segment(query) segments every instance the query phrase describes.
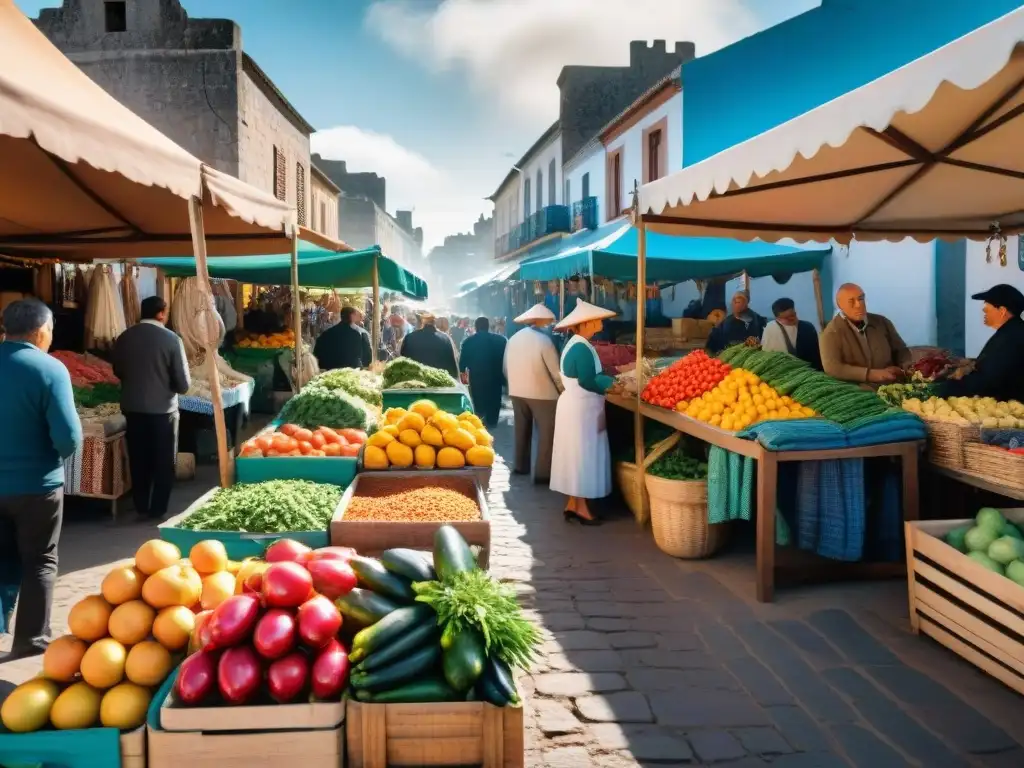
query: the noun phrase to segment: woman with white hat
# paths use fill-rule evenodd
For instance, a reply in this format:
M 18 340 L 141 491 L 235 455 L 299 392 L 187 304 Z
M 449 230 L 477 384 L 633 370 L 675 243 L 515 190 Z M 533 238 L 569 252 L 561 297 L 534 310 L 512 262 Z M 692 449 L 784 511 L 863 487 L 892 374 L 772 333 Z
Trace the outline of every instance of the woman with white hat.
M 555 330 L 571 330 L 574 334 L 564 347 L 560 362 L 560 371 L 564 390 L 558 399 L 550 488 L 569 497 L 564 513 L 566 521 L 577 521 L 584 525 L 598 525 L 598 521 L 590 511 L 587 500 L 606 497 L 612 491 L 609 443 L 606 426 L 604 393 L 613 385 L 613 379 L 602 374 L 602 365 L 589 339 L 602 330 L 602 321 L 617 314 L 580 300 L 573 311 L 555 326 Z

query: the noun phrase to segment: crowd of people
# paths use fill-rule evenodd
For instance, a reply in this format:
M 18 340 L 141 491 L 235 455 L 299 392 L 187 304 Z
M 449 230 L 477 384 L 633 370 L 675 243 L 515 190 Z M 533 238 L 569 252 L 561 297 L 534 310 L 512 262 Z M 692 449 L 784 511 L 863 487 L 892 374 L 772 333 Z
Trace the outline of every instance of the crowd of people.
M 611 493 L 611 470 L 604 397 L 614 381 L 606 375 L 591 340 L 617 312 L 579 300 L 561 322 L 543 301 L 513 320 L 521 329 L 509 339 L 484 316 L 470 326 L 466 319 L 388 313 L 383 343 L 394 353 L 446 371 L 468 385 L 474 408 L 490 428 L 497 424 L 504 387 L 511 399 L 515 428 L 514 473 L 529 476 L 566 497 L 565 518 L 588 526 L 601 523 L 589 503 Z M 43 302 L 29 297 L 9 304 L 2 313 L 6 336 L 0 344 L 0 422 L 7 427 L 7 438 L 0 446 L 0 631 L 9 627 L 15 597 L 20 607 L 9 659 L 39 654 L 46 648 L 63 513 L 64 461 L 80 448 L 83 438 L 68 370 L 48 353 L 53 338 L 54 314 Z M 174 473 L 178 426 L 178 396 L 189 390 L 189 369 L 181 339 L 166 327 L 169 308 L 160 297 L 149 297 L 141 303 L 141 321 L 119 337 L 112 352 L 112 366 L 121 383 L 121 409 L 127 421 L 127 440 L 135 509 L 142 518 L 160 520 L 167 514 Z M 774 302 L 771 321 L 751 310 L 746 292 L 733 295 L 730 314 L 710 334 L 706 347 L 715 353 L 735 343 L 753 343 L 798 357 L 834 377 L 870 388 L 901 379 L 912 356 L 890 319 L 867 311 L 866 292 L 855 284 L 843 284 L 835 296 L 838 312 L 818 337 L 813 324 L 800 320 L 790 298 Z M 976 395 L 1024 401 L 1024 293 L 1003 283 L 971 297 L 982 303 L 984 323 L 995 331 L 965 376 L 939 384 L 942 395 Z M 338 324 L 320 335 L 314 351 L 322 369 L 370 366 L 372 344 L 362 310 L 344 307 Z M 260 305 L 244 317 L 246 327 L 269 329 L 274 312 Z M 569 336 L 560 353 L 551 329 Z M 531 456 L 536 430 L 538 454 Z

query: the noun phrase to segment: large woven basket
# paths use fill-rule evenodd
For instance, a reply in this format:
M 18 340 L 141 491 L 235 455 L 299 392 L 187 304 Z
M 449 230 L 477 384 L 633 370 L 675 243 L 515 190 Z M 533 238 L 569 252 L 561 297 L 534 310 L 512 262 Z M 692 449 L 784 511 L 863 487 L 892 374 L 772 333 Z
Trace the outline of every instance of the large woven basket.
M 673 480 L 647 475 L 646 486 L 650 500 L 650 514 L 653 533 L 656 544 L 665 553 L 678 558 L 697 559 L 709 557 L 721 548 L 728 538 L 729 523 L 708 524 L 707 493 L 707 480 L 687 481 Z
M 965 445 L 980 442 L 980 428 L 975 425 L 964 425 L 931 419 L 925 419 L 925 423 L 928 434 L 928 458 L 935 465 L 956 469 L 964 469 L 966 464 Z
M 1024 455 L 1011 453 L 1004 448 L 980 443 L 969 443 L 964 447 L 965 461 L 965 471 L 999 485 L 1024 490 Z
M 614 465 L 614 471 L 616 482 L 628 507 L 634 516 L 637 523 L 645 525 L 650 516 L 650 503 L 647 490 L 638 475 L 637 466 L 634 462 L 617 461 Z M 653 446 L 650 452 L 646 454 L 643 467 L 648 468 L 655 461 L 676 445 L 681 437 L 681 433 L 677 432 Z

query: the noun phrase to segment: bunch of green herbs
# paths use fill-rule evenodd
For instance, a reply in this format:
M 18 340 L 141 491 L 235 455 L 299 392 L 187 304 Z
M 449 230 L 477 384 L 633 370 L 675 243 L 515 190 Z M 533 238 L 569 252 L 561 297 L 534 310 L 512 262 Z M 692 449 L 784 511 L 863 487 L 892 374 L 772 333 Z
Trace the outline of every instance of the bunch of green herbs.
M 687 455 L 682 448 L 678 447 L 667 452 L 652 463 L 646 472 L 652 475 L 665 479 L 686 481 L 707 479 L 707 463 Z
M 478 569 L 455 574 L 448 582 L 432 581 L 414 583 L 413 588 L 417 595 L 416 600 L 432 607 L 437 614 L 437 623 L 442 629 L 442 637 L 452 637 L 469 629 L 476 629 L 483 636 L 488 654 L 494 654 L 507 664 L 527 670 L 534 659 L 541 637 L 537 627 L 524 616 L 512 587 L 494 580 L 487 572 Z
M 393 388 L 397 384 L 405 381 L 414 380 L 424 382 L 428 387 L 445 388 L 453 387 L 456 383 L 449 373 L 443 370 L 423 365 L 406 357 L 398 357 L 386 364 L 383 373 L 383 384 L 385 389 Z
M 330 389 L 320 383 L 311 382 L 287 402 L 281 412 L 282 421 L 313 430 L 323 426 L 335 429 L 346 428 L 355 428 L 370 432 L 376 429 L 378 414 L 374 408 L 364 400 L 341 389 Z
M 221 489 L 205 504 L 178 524 L 179 528 L 201 531 L 234 531 L 254 533 L 281 533 L 299 531 L 321 531 L 327 529 L 343 493 L 338 486 L 298 480 L 272 480 L 259 483 L 241 484 Z
M 379 407 L 382 403 L 382 380 L 381 376 L 372 372 L 358 369 L 342 368 L 325 372 L 316 377 L 310 384 L 316 384 L 331 390 L 340 389 L 366 402 Z

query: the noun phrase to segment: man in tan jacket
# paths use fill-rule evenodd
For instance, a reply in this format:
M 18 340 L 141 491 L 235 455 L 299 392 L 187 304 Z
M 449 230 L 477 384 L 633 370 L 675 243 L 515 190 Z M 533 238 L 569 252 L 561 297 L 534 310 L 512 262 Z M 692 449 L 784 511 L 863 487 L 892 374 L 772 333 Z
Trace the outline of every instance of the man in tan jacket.
M 902 374 L 902 367 L 910 363 L 912 355 L 891 322 L 882 315 L 867 313 L 864 290 L 855 284 L 848 283 L 841 286 L 837 292 L 836 303 L 840 311 L 825 328 L 820 338 L 820 349 L 824 371 L 834 378 L 875 388 L 879 385 L 896 381 Z

